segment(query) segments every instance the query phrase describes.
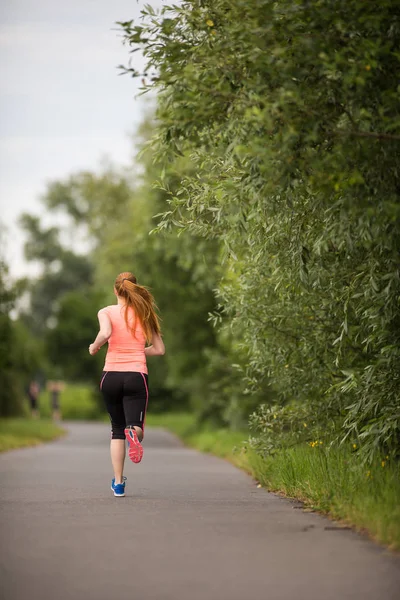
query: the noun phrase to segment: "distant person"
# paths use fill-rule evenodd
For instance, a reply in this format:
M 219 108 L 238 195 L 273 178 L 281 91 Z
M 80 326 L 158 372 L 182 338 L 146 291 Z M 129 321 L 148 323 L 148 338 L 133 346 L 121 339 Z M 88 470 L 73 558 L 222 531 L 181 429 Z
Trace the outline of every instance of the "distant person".
M 95 340 L 89 347 L 89 354 L 94 355 L 108 340 L 108 349 L 101 379 L 100 386 L 111 422 L 112 437 L 110 446 L 111 458 L 114 474 L 111 485 L 114 495 L 121 497 L 125 495 L 125 478 L 123 474 L 125 457 L 125 438 L 128 443 L 130 459 L 135 463 L 139 463 L 143 455 L 142 441 L 144 433 L 144 424 L 148 400 L 148 374 L 146 362 L 146 356 L 164 355 L 165 347 L 161 337 L 159 321 L 156 313 L 154 300 L 150 292 L 144 287 L 138 284 L 135 276 L 128 271 L 117 275 L 114 286 L 114 292 L 117 298 L 117 304 L 105 307 L 98 312 L 100 330 Z M 146 348 L 146 342 L 152 344 Z
M 65 384 L 61 381 L 48 381 L 47 388 L 50 394 L 50 400 L 52 415 L 53 420 L 60 421 L 61 419 L 60 400 L 60 396 L 61 392 L 65 389 Z
M 34 419 L 39 417 L 38 403 L 38 399 L 40 392 L 40 388 L 39 384 L 36 380 L 32 380 L 29 384 L 27 391 L 27 395 L 29 400 L 31 415 Z

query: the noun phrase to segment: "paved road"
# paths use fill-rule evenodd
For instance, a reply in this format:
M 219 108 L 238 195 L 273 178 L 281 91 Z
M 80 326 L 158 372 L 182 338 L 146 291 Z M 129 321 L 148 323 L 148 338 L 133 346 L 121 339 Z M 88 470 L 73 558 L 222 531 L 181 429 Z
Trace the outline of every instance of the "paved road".
M 70 434 L 67 438 L 38 448 L 14 451 L 0 456 L 1 487 L 0 491 L 2 548 L 1 561 L 2 600 L 126 600 L 358 600 L 392 600 L 400 598 L 400 559 L 348 530 L 336 529 L 334 524 L 318 515 L 304 512 L 294 504 L 257 488 L 252 479 L 224 461 L 185 448 L 172 436 L 161 430 L 147 431 L 144 460 L 140 465 L 127 464 L 127 497 L 115 499 L 109 487 L 111 477 L 108 454 L 108 427 L 101 424 L 75 424 L 69 426 Z

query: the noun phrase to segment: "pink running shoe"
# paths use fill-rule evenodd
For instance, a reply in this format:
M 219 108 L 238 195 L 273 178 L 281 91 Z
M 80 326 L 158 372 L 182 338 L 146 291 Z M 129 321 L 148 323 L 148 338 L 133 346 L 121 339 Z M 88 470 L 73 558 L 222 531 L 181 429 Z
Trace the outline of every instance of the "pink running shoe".
M 135 429 L 126 428 L 125 431 L 125 435 L 128 442 L 128 454 L 131 461 L 135 463 L 139 463 L 142 459 L 143 455 L 143 448 L 139 440 Z

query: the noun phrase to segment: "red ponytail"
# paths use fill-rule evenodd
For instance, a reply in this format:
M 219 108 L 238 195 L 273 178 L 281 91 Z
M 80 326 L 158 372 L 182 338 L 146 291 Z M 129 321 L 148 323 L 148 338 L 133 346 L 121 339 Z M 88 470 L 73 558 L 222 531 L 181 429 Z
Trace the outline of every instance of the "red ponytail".
M 153 297 L 146 287 L 137 284 L 136 276 L 129 272 L 123 272 L 116 277 L 115 284 L 115 288 L 117 295 L 125 300 L 127 308 L 132 308 L 136 316 L 138 317 L 144 331 L 147 342 L 151 343 L 153 334 L 160 334 L 160 328 L 159 319 L 156 313 L 156 305 Z M 125 309 L 125 320 L 127 327 L 134 335 L 135 323 L 129 324 L 128 311 Z

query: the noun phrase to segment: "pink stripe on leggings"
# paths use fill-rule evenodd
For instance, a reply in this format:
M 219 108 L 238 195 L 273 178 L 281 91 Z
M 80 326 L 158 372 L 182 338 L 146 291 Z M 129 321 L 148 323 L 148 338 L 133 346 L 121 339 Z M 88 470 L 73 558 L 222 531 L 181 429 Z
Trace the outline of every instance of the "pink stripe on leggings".
M 102 378 L 100 384 L 100 390 L 102 390 L 102 386 L 105 378 L 108 373 L 109 372 L 105 372 L 105 373 Z
M 147 410 L 148 400 L 149 395 L 148 390 L 146 379 L 143 373 L 141 373 L 144 383 L 146 391 L 146 404 L 144 417 L 143 422 L 143 430 L 144 432 L 144 427 Z

